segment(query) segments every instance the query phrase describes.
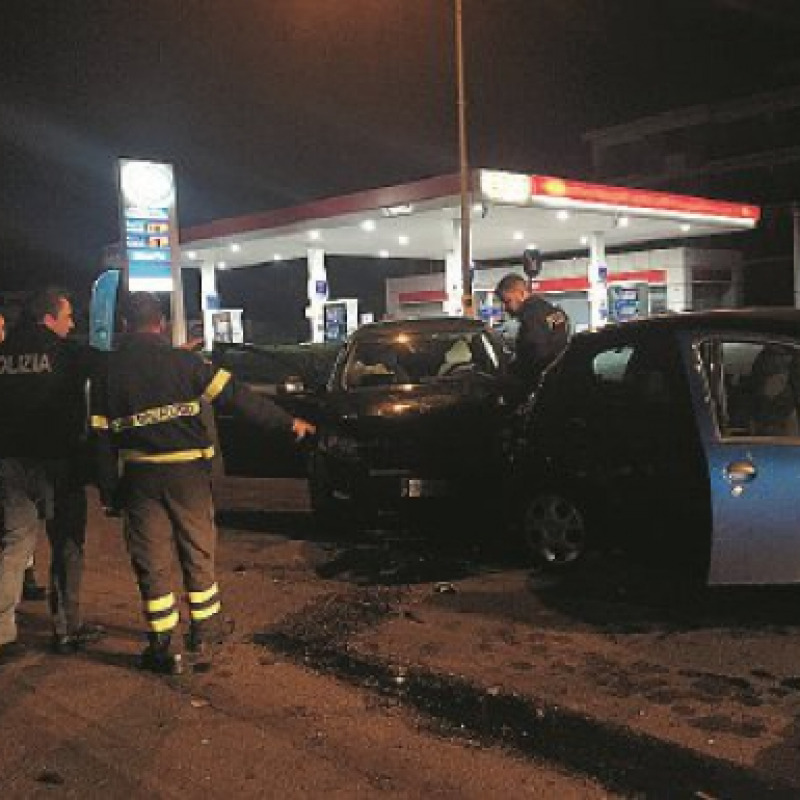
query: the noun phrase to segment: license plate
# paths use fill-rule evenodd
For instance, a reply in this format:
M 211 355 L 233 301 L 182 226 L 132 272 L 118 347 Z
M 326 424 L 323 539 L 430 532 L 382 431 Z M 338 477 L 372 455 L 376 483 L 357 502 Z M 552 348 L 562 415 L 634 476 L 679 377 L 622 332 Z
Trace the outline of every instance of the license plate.
M 410 498 L 417 498 L 443 496 L 447 494 L 447 482 L 442 480 L 410 479 L 405 479 L 402 484 L 401 489 L 402 496 Z

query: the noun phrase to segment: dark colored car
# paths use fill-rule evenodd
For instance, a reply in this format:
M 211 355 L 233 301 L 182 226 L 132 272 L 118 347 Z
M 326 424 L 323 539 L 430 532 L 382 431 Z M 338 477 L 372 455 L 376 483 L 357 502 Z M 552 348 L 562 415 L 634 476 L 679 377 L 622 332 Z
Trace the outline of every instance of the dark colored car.
M 315 344 L 311 345 L 217 345 L 213 354 L 214 365 L 226 369 L 257 392 L 265 394 L 294 415 L 309 412 L 304 398 L 286 391 L 295 381 L 310 386 L 324 384 L 340 348 L 338 344 Z M 304 478 L 306 474 L 306 453 L 304 445 L 298 446 L 291 434 L 265 431 L 247 420 L 216 409 L 216 429 L 222 463 L 218 466 L 227 476 L 269 478 Z
M 776 584 L 800 582 L 800 312 L 740 310 L 673 315 L 623 323 L 575 336 L 560 359 L 549 369 L 527 409 L 523 434 L 515 446 L 513 492 L 525 541 L 536 564 L 562 571 L 579 562 L 591 548 L 619 548 L 652 562 L 679 566 L 683 573 L 713 584 Z
M 509 412 L 501 393 L 507 358 L 500 339 L 478 320 L 462 318 L 434 318 L 367 324 L 356 331 L 340 354 L 324 391 L 316 398 L 317 408 L 309 414 L 318 424 L 318 433 L 309 457 L 309 480 L 312 505 L 319 522 L 330 528 L 396 529 L 436 524 L 455 531 L 464 520 L 477 520 L 481 513 L 494 511 L 504 475 L 502 429 Z

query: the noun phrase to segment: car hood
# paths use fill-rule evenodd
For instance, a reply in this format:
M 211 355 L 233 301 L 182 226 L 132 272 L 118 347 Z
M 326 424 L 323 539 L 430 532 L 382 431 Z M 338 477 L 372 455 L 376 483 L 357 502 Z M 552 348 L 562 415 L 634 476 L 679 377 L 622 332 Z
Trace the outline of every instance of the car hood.
M 391 389 L 367 390 L 331 394 L 327 410 L 332 421 L 361 425 L 386 421 L 411 421 L 422 417 L 439 416 L 486 409 L 498 405 L 499 399 L 496 387 L 487 383 L 452 381 L 420 386 L 399 386 Z
M 323 431 L 356 441 L 359 461 L 368 469 L 404 469 L 417 475 L 454 476 L 484 470 L 500 456 L 501 439 L 500 432 L 508 408 L 501 402 L 496 381 L 471 381 L 458 380 L 419 386 L 396 387 L 330 394 L 326 404 Z

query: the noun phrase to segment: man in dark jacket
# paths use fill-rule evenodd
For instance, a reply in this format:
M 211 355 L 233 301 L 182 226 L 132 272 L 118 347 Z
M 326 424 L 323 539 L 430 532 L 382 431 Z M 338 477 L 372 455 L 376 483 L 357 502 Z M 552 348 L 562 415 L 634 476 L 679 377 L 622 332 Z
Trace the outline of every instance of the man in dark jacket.
M 511 365 L 511 373 L 519 382 L 526 395 L 535 388 L 544 370 L 560 354 L 567 344 L 569 333 L 569 321 L 565 312 L 532 291 L 527 279 L 517 274 L 512 273 L 505 276 L 497 285 L 495 293 L 507 313 L 520 321 L 516 338 L 515 355 Z
M 92 381 L 92 426 L 97 434 L 101 499 L 108 508 L 117 507 L 124 515 L 125 533 L 144 608 L 149 643 L 142 654 L 141 667 L 157 672 L 178 673 L 183 665 L 171 639 L 179 623 L 179 606 L 171 579 L 173 554 L 177 554 L 190 612 L 189 651 L 193 664 L 209 665 L 212 646 L 221 643 L 227 633 L 215 572 L 216 533 L 210 479 L 213 444 L 200 414 L 204 403 L 215 402 L 245 416 L 262 427 L 294 433 L 297 440 L 314 431 L 312 424 L 293 418 L 269 400 L 238 384 L 230 374 L 186 350 L 172 348 L 164 336 L 166 322 L 157 297 L 146 293 L 131 294 L 125 316 L 128 332 L 116 352 L 110 353 Z
M 51 600 L 54 628 L 54 648 L 59 652 L 74 652 L 101 631 L 80 624 L 79 600 L 86 518 L 85 490 L 75 471 L 86 432 L 86 380 L 89 372 L 85 352 L 66 339 L 74 326 L 72 306 L 67 293 L 51 286 L 34 294 L 28 303 L 21 323 L 12 330 L 0 347 L 0 659 L 9 660 L 23 649 L 17 642 L 16 608 L 20 601 L 25 567 L 36 546 L 38 534 L 45 518 L 52 549 Z
M 46 599 L 47 593 L 45 588 L 39 585 L 36 577 L 34 559 L 32 555 L 27 564 L 24 574 L 22 600 L 33 600 L 37 601 Z M 4 314 L 0 313 L 0 344 L 5 340 L 7 331 L 7 322 Z

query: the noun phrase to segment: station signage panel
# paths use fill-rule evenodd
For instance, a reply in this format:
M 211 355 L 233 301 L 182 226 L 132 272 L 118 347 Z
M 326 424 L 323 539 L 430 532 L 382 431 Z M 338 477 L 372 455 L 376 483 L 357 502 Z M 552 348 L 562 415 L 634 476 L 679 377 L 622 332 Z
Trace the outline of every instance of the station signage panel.
M 118 179 L 121 215 L 122 241 L 124 245 L 128 287 L 130 291 L 172 292 L 174 284 L 174 271 L 178 262 L 178 230 L 174 171 L 171 164 L 131 159 L 120 159 L 118 163 Z

